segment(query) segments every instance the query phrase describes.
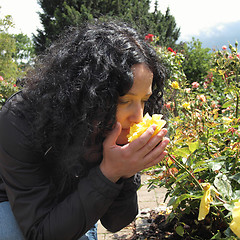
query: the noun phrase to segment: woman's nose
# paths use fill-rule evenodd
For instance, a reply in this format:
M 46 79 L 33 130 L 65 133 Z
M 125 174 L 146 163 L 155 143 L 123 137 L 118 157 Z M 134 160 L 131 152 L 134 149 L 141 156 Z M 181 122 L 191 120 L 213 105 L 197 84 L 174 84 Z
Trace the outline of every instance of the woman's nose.
M 143 118 L 143 114 L 144 108 L 142 105 L 143 104 L 138 104 L 138 105 L 134 107 L 130 116 L 130 119 L 131 123 L 137 123 L 141 122 Z

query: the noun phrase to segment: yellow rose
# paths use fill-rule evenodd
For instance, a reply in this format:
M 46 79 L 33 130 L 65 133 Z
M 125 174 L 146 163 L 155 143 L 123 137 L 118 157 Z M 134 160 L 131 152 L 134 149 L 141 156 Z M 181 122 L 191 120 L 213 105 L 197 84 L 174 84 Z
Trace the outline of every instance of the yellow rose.
M 233 219 L 230 225 L 230 229 L 234 232 L 234 235 L 235 233 L 237 237 L 240 237 L 240 200 L 239 198 L 238 202 L 236 202 L 232 212 Z
M 190 103 L 188 102 L 184 102 L 186 103 L 183 103 L 182 107 L 183 105 L 183 108 L 188 109 L 190 109 Z
M 177 81 L 173 81 L 175 82 L 172 82 L 171 87 L 175 89 L 180 89 L 179 85 Z
M 199 213 L 198 217 L 198 221 L 204 220 L 206 216 L 209 212 L 210 208 L 210 203 L 212 202 L 212 198 L 210 194 L 210 187 L 211 187 L 210 183 L 203 183 L 202 186 L 203 186 L 204 194 L 201 200 L 200 205 Z
M 233 120 L 230 118 L 226 117 L 222 117 L 222 119 L 224 123 L 224 124 L 229 125 Z
M 130 131 L 128 135 L 127 135 L 129 143 L 141 136 L 150 126 L 154 124 L 157 125 L 157 129 L 156 127 L 154 134 L 152 136 L 156 135 L 166 123 L 166 121 L 161 119 L 163 115 L 159 114 L 153 114 L 152 118 L 147 112 L 140 123 L 134 124 L 130 127 Z

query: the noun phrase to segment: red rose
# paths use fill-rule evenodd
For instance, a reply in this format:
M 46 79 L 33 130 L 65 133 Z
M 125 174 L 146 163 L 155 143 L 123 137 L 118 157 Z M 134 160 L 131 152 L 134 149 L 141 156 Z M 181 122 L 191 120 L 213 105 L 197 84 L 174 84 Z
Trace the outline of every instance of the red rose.
M 147 40 L 151 42 L 152 40 L 153 42 L 154 35 L 153 34 L 149 34 L 145 36 L 145 40 Z
M 176 51 L 175 51 L 170 47 L 169 46 L 167 50 L 174 53 L 175 55 L 176 53 Z

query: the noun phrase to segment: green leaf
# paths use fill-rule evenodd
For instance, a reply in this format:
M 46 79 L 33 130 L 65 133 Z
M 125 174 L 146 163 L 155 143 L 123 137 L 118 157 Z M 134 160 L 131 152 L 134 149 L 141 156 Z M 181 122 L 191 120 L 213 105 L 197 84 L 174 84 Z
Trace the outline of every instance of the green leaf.
M 184 179 L 188 177 L 189 176 L 187 172 L 182 173 L 184 174 L 180 174 L 178 175 L 176 181 L 175 179 L 175 183 L 179 182 Z
M 222 205 L 229 211 L 232 211 L 234 207 L 234 206 L 235 205 L 226 203 Z
M 233 194 L 233 199 L 240 199 L 240 190 L 235 190 Z
M 188 143 L 189 149 L 192 154 L 195 150 L 197 150 L 198 149 L 200 144 L 199 145 L 199 141 L 194 141 L 196 142 L 192 142 Z
M 208 138 L 207 138 L 204 136 L 203 136 L 199 138 L 202 142 L 207 143 L 208 142 Z
M 229 177 L 230 179 L 234 180 L 238 183 L 240 184 L 240 173 L 238 173 L 234 175 Z
M 217 235 L 216 233 L 211 239 L 220 239 L 218 240 L 223 239 L 221 237 L 221 233 L 218 229 Z
M 167 205 L 168 206 L 173 206 L 174 202 L 175 203 L 178 198 L 175 196 L 173 196 L 169 201 Z
M 176 149 L 173 154 L 178 156 L 185 157 L 187 158 L 190 154 L 192 152 L 190 152 L 188 147 L 184 147 L 180 149 Z
M 222 105 L 222 108 L 226 108 L 232 105 L 235 101 L 232 99 L 226 102 Z
M 194 170 L 193 173 L 197 173 L 203 171 L 205 171 L 209 168 L 206 167 L 204 168 L 199 168 Z
M 183 226 L 179 225 L 181 226 L 177 226 L 176 229 L 176 233 L 182 237 L 183 237 L 184 233 L 184 229 Z
M 188 198 L 192 198 L 193 196 L 189 194 L 182 194 L 181 196 L 177 197 L 175 197 L 171 198 L 169 202 L 168 201 L 168 206 L 173 206 L 174 209 L 176 209 L 181 202 L 182 201 Z
M 209 165 L 209 169 L 213 170 L 211 171 L 216 171 L 221 169 L 224 164 L 224 162 L 210 162 Z
M 215 177 L 214 184 L 217 189 L 221 194 L 222 196 L 228 198 L 226 199 L 231 199 L 232 197 L 233 191 L 232 193 L 232 188 L 230 182 L 227 178 L 227 176 L 221 173 L 220 173 Z

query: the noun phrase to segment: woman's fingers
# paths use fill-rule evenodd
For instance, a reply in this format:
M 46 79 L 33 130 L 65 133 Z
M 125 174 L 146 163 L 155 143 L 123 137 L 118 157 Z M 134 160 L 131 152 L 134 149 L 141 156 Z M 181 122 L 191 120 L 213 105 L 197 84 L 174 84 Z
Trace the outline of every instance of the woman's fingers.
M 144 159 L 145 163 L 146 168 L 147 167 L 155 165 L 158 163 L 166 156 L 167 152 L 165 149 L 169 142 L 169 140 L 168 138 L 164 138 L 161 143 L 157 146 L 150 152 L 146 155 Z
M 146 164 L 144 168 L 146 169 L 156 165 L 161 162 L 168 153 L 167 151 L 163 151 L 158 158 L 152 161 L 146 163 Z
M 164 137 L 167 133 L 167 129 L 163 128 L 165 129 L 163 129 L 157 133 L 154 137 L 150 139 L 140 151 L 143 156 L 147 155 L 149 153 L 162 141 Z
M 143 148 L 148 142 L 152 136 L 157 126 L 155 125 L 150 126 L 139 138 L 138 138 L 129 144 L 129 148 L 133 151 L 137 151 Z

